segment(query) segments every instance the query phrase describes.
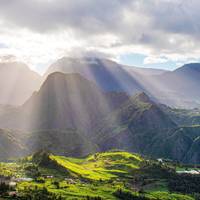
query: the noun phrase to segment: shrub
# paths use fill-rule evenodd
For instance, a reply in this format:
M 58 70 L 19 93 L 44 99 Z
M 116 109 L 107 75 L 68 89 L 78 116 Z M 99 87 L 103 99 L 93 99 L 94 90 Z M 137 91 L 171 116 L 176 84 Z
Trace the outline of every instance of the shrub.
M 121 189 L 119 189 L 113 193 L 113 195 L 122 200 L 149 200 L 149 198 L 147 198 L 142 194 L 138 195 L 134 195 L 134 194 L 128 191 L 124 191 Z

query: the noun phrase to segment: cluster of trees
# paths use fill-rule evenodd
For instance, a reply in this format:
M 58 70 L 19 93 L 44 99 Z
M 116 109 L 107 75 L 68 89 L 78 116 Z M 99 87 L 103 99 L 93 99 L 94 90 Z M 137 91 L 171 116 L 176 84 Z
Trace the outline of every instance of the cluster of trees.
M 104 200 L 102 198 L 98 196 L 96 197 L 87 196 L 86 199 L 89 200 Z
M 144 164 L 139 168 L 141 169 L 135 170 L 132 174 L 132 184 L 136 186 L 137 190 L 143 193 L 143 188 L 146 184 L 147 185 L 151 184 L 155 182 L 155 180 L 164 179 L 168 180 L 169 179 L 175 175 L 176 173 L 174 169 L 166 164 L 158 163 L 160 162 L 150 161 L 142 163 Z
M 148 163 L 144 163 L 140 170 L 142 173 L 143 171 L 143 173 L 148 175 L 148 177 L 155 178 L 164 178 L 168 179 L 169 177 L 170 176 L 175 174 L 175 169 L 174 169 L 166 164 L 164 164 L 157 162 L 153 162 L 149 161 Z
M 32 158 L 32 162 L 36 164 L 38 166 L 42 167 L 46 167 L 54 169 L 58 169 L 57 170 L 66 174 L 68 174 L 68 172 L 65 168 L 60 165 L 54 160 L 53 161 L 50 157 L 50 153 L 49 153 L 44 150 L 40 150 L 42 151 L 39 151 L 33 154 Z
M 35 165 L 29 165 L 31 166 L 27 166 L 24 168 L 27 176 L 29 177 L 36 178 L 40 176 L 41 176 L 41 174 L 38 167 Z
M 3 182 L 1 183 L 0 184 L 0 195 L 6 194 L 10 189 L 9 185 Z
M 169 183 L 169 187 L 171 191 L 174 191 L 184 193 L 192 194 L 196 193 L 200 193 L 200 175 L 182 174 L 178 175 L 177 175 L 170 178 Z
M 135 195 L 132 193 L 128 191 L 125 191 L 121 189 L 116 190 L 113 194 L 113 195 L 122 200 L 149 200 L 149 198 L 145 197 L 144 194 Z
M 63 200 L 63 198 L 62 197 L 55 194 L 49 192 L 45 187 L 41 188 L 37 188 L 37 187 L 33 189 L 30 188 L 20 193 L 20 198 L 16 198 L 18 199 L 23 200 Z

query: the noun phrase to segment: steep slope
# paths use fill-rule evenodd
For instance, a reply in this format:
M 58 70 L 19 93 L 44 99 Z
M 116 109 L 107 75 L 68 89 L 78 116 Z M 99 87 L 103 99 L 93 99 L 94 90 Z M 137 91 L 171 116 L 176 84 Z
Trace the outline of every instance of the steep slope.
M 60 155 L 69 156 L 74 156 L 78 157 L 81 156 L 85 156 L 91 153 L 98 151 L 98 147 L 94 144 L 92 144 L 88 138 L 84 137 L 82 133 L 81 133 L 76 130 L 71 129 L 67 129 L 63 131 L 59 130 L 41 130 L 30 132 L 25 132 L 21 131 L 11 130 L 0 129 L 0 161 L 18 157 L 21 156 L 26 156 L 35 152 L 43 150 L 53 152 L 51 153 L 56 153 Z
M 1 129 L 0 130 L 0 161 L 5 160 L 11 157 L 17 157 L 22 156 L 25 149 L 25 147 L 17 137 L 15 137 L 15 133 L 16 132 L 7 130 Z
M 128 100 L 117 109 L 108 115 L 97 128 L 97 136 L 95 140 L 102 150 L 106 150 L 116 148 L 140 153 L 151 156 L 156 158 L 161 157 L 168 158 L 182 162 L 189 163 L 200 163 L 200 157 L 199 140 L 200 134 L 200 126 L 197 125 L 180 127 L 183 126 L 183 121 L 191 124 L 190 120 L 178 115 L 174 116 L 169 112 L 170 107 L 166 112 L 166 106 L 161 106 L 154 103 L 145 93 L 141 93 Z
M 31 154 L 38 151 L 43 150 L 51 152 L 55 154 L 67 156 L 77 156 L 75 157 L 85 156 L 91 153 L 98 151 L 98 149 L 96 145 L 91 143 L 88 138 L 84 137 L 83 134 L 75 130 L 71 129 L 68 129 L 63 131 L 59 130 L 43 130 L 26 133 L 24 140 L 23 138 L 22 140 L 27 150 L 26 154 Z
M 94 130 L 99 121 L 123 102 L 130 98 L 124 93 L 119 93 L 115 92 L 105 93 L 94 84 L 78 74 L 65 74 L 57 72 L 50 74 L 37 93 L 36 91 L 25 104 L 17 108 L 13 107 L 8 107 L 2 106 L 1 109 L 3 112 L 0 116 L 0 126 L 6 128 L 17 130 L 21 130 L 19 135 L 14 135 L 21 140 L 26 149 L 25 153 L 41 149 L 46 149 L 64 155 L 85 155 L 95 151 L 99 148 L 95 144 L 90 142 L 91 140 L 90 136 L 94 134 Z
M 167 134 L 169 135 L 163 135 L 156 139 L 149 150 L 149 154 L 154 156 L 157 157 L 163 157 L 168 158 L 182 162 L 189 163 L 197 163 L 197 165 L 200 161 L 200 148 L 199 144 L 200 130 L 200 126 L 194 126 L 192 127 L 182 127 L 176 128 L 172 130 Z
M 161 109 L 170 116 L 173 120 L 174 121 L 180 126 L 187 126 L 200 125 L 200 109 L 196 108 L 194 109 L 184 109 L 172 108 L 168 106 L 162 104 L 161 106 L 160 104 Z
M 1 93 L 0 98 L 0 104 L 4 104 L 19 105 L 23 104 L 32 94 L 34 91 L 38 89 L 41 83 L 41 76 L 35 72 L 31 71 L 28 66 L 22 63 L 14 62 L 10 63 L 0 63 L 0 89 Z
M 162 134 L 177 126 L 154 102 L 153 103 L 145 93 L 142 93 L 135 96 L 128 100 L 117 109 L 107 116 L 100 125 L 97 131 L 97 137 L 96 139 L 101 148 L 104 150 L 112 148 L 118 148 L 143 153 L 148 153 L 148 149 L 151 148 L 151 144 L 154 138 L 161 134 Z
M 29 122 L 30 128 L 36 129 L 59 129 L 74 128 L 82 130 L 85 132 L 93 128 L 96 122 L 97 122 L 111 110 L 127 98 L 127 95 L 119 93 L 120 98 L 116 101 L 111 101 L 117 96 L 109 94 L 108 95 L 99 89 L 96 85 L 84 78 L 78 74 L 65 74 L 57 72 L 48 76 L 47 80 L 43 84 L 39 92 L 34 94 L 23 106 L 24 113 L 28 114 Z
M 200 134 L 198 134 L 198 136 L 193 140 L 192 145 L 191 145 L 189 150 L 186 154 L 184 158 L 184 162 L 195 163 L 195 164 L 199 164 L 200 160 L 200 152 L 199 154 L 200 150 Z M 198 131 L 200 131 L 200 126 L 199 129 Z
M 105 93 L 94 84 L 78 74 L 65 74 L 58 72 L 56 72 L 48 76 L 47 80 L 43 84 L 38 92 L 35 92 L 29 100 L 22 106 L 18 108 L 9 110 L 4 114 L 0 116 L 0 127 L 27 130 L 57 129 L 64 130 L 70 128 L 75 129 L 79 129 L 83 132 L 89 134 L 99 121 L 100 120 L 111 111 L 117 107 L 129 97 L 124 93 L 113 92 L 109 93 Z

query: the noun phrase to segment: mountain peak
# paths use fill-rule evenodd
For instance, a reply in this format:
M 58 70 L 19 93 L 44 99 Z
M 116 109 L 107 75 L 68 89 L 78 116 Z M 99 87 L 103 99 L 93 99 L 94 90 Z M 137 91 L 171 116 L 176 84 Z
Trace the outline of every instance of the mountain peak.
M 84 57 L 63 57 L 56 61 L 56 64 L 64 65 L 69 64 L 67 65 L 71 64 L 86 65 L 99 65 L 100 63 L 109 64 L 116 64 L 114 65 L 118 64 L 113 61 L 105 58 L 103 58 L 92 56 L 86 56 Z
M 62 87 L 67 84 L 72 85 L 75 87 L 80 88 L 86 84 L 88 85 L 88 84 L 92 86 L 92 87 L 96 87 L 95 86 L 93 83 L 86 79 L 78 73 L 71 73 L 67 74 L 60 72 L 56 72 L 58 71 L 51 73 L 47 78 L 43 84 L 43 86 L 48 85 L 56 85 L 60 87 Z
M 151 102 L 151 100 L 148 95 L 144 92 L 143 92 L 136 94 L 134 97 L 134 99 L 142 102 L 147 103 Z
M 73 73 L 67 74 L 60 72 L 57 71 L 52 73 L 46 78 L 48 79 L 52 77 L 55 77 L 53 78 L 58 77 L 64 77 L 62 78 L 71 77 L 78 78 L 83 77 L 78 73 Z

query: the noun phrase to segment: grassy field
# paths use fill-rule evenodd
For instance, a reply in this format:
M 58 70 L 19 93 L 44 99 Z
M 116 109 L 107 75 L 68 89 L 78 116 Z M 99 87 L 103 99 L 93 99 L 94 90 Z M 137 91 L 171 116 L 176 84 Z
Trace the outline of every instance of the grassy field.
M 59 156 L 43 153 L 26 158 L 16 163 L 0 163 L 0 175 L 15 177 L 28 177 L 32 178 L 32 181 L 20 181 L 16 187 L 17 193 L 22 196 L 27 194 L 31 191 L 39 190 L 45 188 L 49 192 L 62 199 L 102 199 L 109 200 L 126 199 L 144 198 L 151 200 L 194 200 L 193 196 L 169 191 L 167 179 L 163 174 L 163 168 L 167 168 L 166 166 L 162 167 L 155 161 L 147 161 L 139 155 L 126 152 L 114 151 L 112 152 L 97 153 L 84 158 L 75 158 Z M 159 176 L 155 176 L 154 172 L 147 167 L 149 165 L 158 167 L 152 167 L 162 171 L 162 173 L 156 172 Z M 120 195 L 115 192 L 121 190 Z M 138 180 L 135 183 L 134 180 Z

